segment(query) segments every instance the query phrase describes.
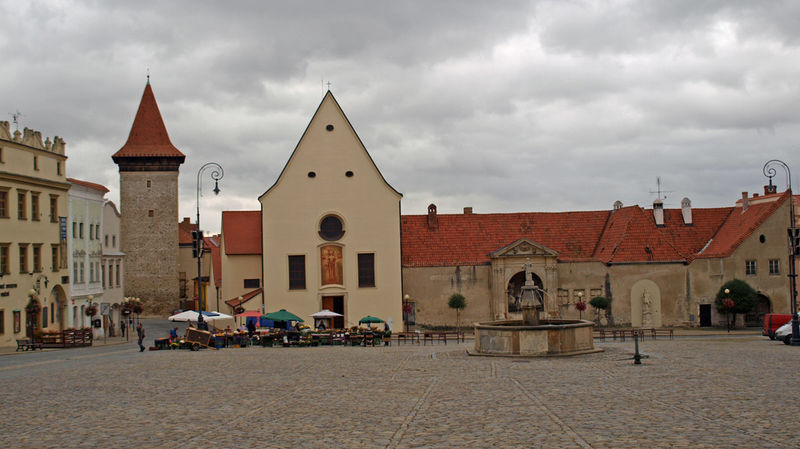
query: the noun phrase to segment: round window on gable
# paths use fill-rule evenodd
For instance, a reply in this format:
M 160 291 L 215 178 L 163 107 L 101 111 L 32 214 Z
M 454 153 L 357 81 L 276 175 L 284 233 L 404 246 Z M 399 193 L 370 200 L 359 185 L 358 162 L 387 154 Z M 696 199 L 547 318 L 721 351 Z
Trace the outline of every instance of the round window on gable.
M 343 223 L 338 217 L 331 215 L 322 218 L 319 227 L 319 234 L 325 241 L 336 241 L 342 238 L 344 234 Z
M 354 174 L 353 171 L 346 171 L 345 175 L 347 176 L 345 177 L 353 177 Z
M 316 175 L 317 174 L 313 171 L 309 171 L 307 175 L 310 178 L 314 178 Z
M 764 234 L 761 234 L 759 237 L 760 244 L 761 243 L 765 243 L 766 239 Z
M 330 132 L 331 131 L 333 131 L 334 127 L 332 124 L 328 124 L 326 127 L 326 130 Z

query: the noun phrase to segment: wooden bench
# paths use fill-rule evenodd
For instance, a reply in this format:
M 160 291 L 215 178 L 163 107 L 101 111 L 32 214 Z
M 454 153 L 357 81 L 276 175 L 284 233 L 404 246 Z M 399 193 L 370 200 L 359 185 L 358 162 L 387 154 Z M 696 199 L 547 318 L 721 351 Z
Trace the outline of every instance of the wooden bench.
M 33 342 L 29 339 L 16 339 L 17 347 L 15 352 L 20 350 L 25 351 L 38 349 L 42 350 L 43 348 L 42 343 L 37 342 Z
M 415 342 L 418 344 L 420 343 L 420 334 L 415 332 L 409 332 L 407 333 L 401 332 L 396 334 L 395 333 L 398 344 L 399 344 L 401 340 L 404 344 L 408 338 L 412 344 Z
M 674 337 L 674 333 L 673 329 L 658 329 L 652 328 L 654 329 L 650 329 L 651 335 L 653 339 L 657 339 L 657 336 L 669 337 L 669 339 L 673 339 Z

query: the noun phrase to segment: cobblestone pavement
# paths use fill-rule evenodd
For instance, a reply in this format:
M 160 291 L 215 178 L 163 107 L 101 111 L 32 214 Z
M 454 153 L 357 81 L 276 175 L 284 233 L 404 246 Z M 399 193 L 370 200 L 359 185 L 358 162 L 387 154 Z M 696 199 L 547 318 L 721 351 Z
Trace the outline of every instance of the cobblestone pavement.
M 800 385 L 796 380 L 800 350 L 756 336 L 722 337 L 643 341 L 644 365 L 632 365 L 632 342 L 596 343 L 606 352 L 569 358 L 525 359 L 469 357 L 464 349 L 472 343 L 418 346 L 409 344 L 386 347 L 251 348 L 222 350 L 137 352 L 135 342 L 85 350 L 63 351 L 49 359 L 23 356 L 6 357 L 0 371 L 4 379 L 0 392 L 0 447 L 136 447 L 181 448 L 209 447 L 376 448 L 486 447 L 601 448 L 795 448 L 800 447 L 799 405 Z

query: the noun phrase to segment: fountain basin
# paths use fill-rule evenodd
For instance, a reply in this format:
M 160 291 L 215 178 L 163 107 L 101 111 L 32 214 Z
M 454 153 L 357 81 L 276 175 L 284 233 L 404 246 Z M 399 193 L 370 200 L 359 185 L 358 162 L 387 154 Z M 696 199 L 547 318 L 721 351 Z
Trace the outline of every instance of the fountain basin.
M 524 325 L 522 320 L 504 320 L 476 323 L 474 325 L 475 338 L 474 349 L 469 351 L 470 355 L 539 357 L 576 355 L 603 351 L 595 348 L 593 344 L 593 322 L 584 320 L 542 319 L 538 325 Z

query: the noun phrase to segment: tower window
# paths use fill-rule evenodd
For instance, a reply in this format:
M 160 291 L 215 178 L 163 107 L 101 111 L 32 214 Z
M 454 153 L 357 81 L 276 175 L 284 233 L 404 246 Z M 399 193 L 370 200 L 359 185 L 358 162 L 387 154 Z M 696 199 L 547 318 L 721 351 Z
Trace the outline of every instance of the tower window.
M 151 180 L 148 179 L 146 182 L 146 186 L 147 188 L 151 188 Z
M 362 253 L 358 255 L 358 279 L 359 287 L 375 287 L 374 258 L 374 253 Z
M 148 210 L 148 216 L 150 217 L 154 217 L 154 210 Z

